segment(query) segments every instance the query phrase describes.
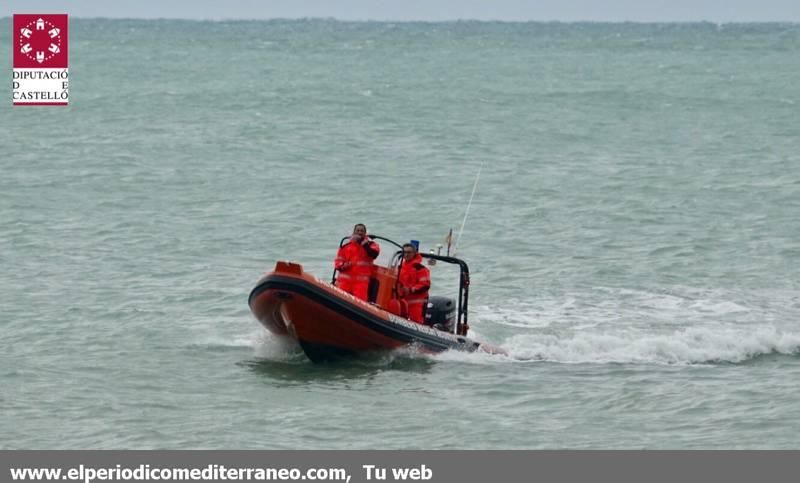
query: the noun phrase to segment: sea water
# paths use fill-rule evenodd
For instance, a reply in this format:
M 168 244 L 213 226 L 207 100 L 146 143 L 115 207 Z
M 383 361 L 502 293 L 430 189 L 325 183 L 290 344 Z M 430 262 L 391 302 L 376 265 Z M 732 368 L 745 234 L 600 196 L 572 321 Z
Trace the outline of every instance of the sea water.
M 325 21 L 214 22 L 71 19 L 69 108 L 11 107 L 11 88 L 0 116 L 0 448 L 359 448 L 796 448 L 800 442 L 800 28 L 795 24 L 372 23 Z M 471 265 L 471 336 L 506 348 L 508 356 L 454 353 L 431 356 L 402 351 L 335 365 L 312 365 L 296 346 L 269 335 L 251 316 L 246 300 L 257 279 L 280 259 L 296 260 L 321 279 L 329 278 L 338 242 L 358 222 L 366 223 L 370 232 L 436 249 L 451 228 L 458 234 L 479 169 L 478 186 L 456 252 Z M 434 294 L 452 292 L 454 273 L 440 264 L 433 268 Z M 11 19 L 0 20 L 0 47 L 10 46 Z M 7 60 L 0 65 L 0 79 L 12 79 Z

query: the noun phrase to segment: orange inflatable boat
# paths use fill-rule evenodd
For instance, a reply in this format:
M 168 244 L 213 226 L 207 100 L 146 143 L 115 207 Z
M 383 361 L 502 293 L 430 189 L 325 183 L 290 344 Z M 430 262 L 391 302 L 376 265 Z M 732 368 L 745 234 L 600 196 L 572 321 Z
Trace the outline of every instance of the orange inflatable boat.
M 465 261 L 452 257 L 434 254 L 422 254 L 423 258 L 458 265 L 460 270 L 458 301 L 444 297 L 429 297 L 424 325 L 408 320 L 402 303 L 396 299 L 398 251 L 388 266 L 375 265 L 370 281 L 369 301 L 363 301 L 335 287 L 336 271 L 331 284 L 305 272 L 300 264 L 282 261 L 278 261 L 273 271 L 263 276 L 250 293 L 249 306 L 256 319 L 273 333 L 295 339 L 312 362 L 320 362 L 350 357 L 361 353 L 394 349 L 410 345 L 423 352 L 435 353 L 453 349 L 464 351 L 482 351 L 492 353 L 505 353 L 503 349 L 468 338 L 468 314 L 469 270 Z M 400 245 L 386 238 L 370 235 L 399 247 Z

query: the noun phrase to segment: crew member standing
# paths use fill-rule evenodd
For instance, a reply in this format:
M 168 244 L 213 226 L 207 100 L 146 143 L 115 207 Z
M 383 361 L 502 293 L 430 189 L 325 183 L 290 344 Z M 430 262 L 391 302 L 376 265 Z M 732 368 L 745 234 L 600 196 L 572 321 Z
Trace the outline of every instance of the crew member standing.
M 336 286 L 345 291 L 365 301 L 368 299 L 369 280 L 373 270 L 373 261 L 378 257 L 380 250 L 379 245 L 367 236 L 367 230 L 365 224 L 355 224 L 351 238 L 339 250 L 334 263 L 335 269 L 339 272 L 336 279 Z
M 408 314 L 410 319 L 423 325 L 424 321 L 425 306 L 427 302 L 430 285 L 430 272 L 428 268 L 423 265 L 421 256 L 418 252 L 416 247 L 410 243 L 405 243 L 402 248 L 403 252 L 403 260 L 399 274 L 398 293 L 398 298 L 406 301 L 408 308 Z

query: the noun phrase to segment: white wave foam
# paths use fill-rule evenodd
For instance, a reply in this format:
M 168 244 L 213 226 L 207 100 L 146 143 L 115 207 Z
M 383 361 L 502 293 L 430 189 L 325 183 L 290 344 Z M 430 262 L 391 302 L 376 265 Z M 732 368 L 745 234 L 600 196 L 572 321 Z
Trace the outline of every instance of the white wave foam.
M 597 332 L 576 333 L 570 336 L 546 334 L 536 335 L 530 334 L 514 336 L 503 345 L 515 359 L 544 361 L 564 363 L 621 363 L 686 364 L 730 362 L 739 363 L 761 355 L 774 353 L 792 355 L 800 353 L 800 333 L 788 333 L 779 331 L 773 327 L 762 327 L 752 330 L 719 327 L 715 328 L 693 328 L 678 330 L 668 334 L 650 334 L 633 332 L 613 334 Z
M 209 336 L 191 345 L 212 349 L 251 349 L 255 357 L 262 359 L 277 361 L 293 360 L 301 350 L 298 344 L 289 338 L 285 337 L 276 336 L 264 330 L 257 329 L 249 334 L 243 335 L 226 337 L 222 336 Z
M 263 330 L 257 339 L 255 347 L 255 356 L 261 359 L 265 359 L 273 361 L 286 361 L 295 360 L 302 351 L 299 345 L 295 341 L 288 337 L 275 336 Z
M 427 355 L 433 360 L 445 362 L 456 362 L 461 364 L 468 363 L 466 364 L 486 365 L 503 364 L 520 360 L 507 355 L 497 354 L 492 354 L 480 351 L 472 352 L 466 352 L 454 350 L 451 350 L 440 353 Z
M 567 363 L 624 363 L 689 364 L 723 362 L 737 363 L 766 354 L 800 354 L 800 330 L 796 325 L 800 312 L 789 301 L 797 299 L 797 291 L 754 290 L 750 291 L 680 287 L 666 287 L 652 291 L 633 289 L 597 287 L 585 292 L 559 294 L 530 301 L 511 301 L 498 308 L 477 305 L 470 324 L 483 332 L 499 334 L 507 340 L 501 344 L 517 360 L 534 360 Z
M 224 336 L 209 336 L 193 343 L 194 346 L 206 347 L 212 349 L 245 348 L 255 348 L 258 344 L 256 336 L 222 337 Z

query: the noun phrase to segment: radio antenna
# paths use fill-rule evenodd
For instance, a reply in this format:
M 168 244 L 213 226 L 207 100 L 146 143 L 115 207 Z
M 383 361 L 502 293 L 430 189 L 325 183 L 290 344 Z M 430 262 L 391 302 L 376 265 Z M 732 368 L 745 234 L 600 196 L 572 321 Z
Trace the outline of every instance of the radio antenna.
M 483 165 L 483 163 L 481 163 L 475 179 L 471 195 L 465 211 L 465 213 L 453 251 L 453 255 L 455 255 L 468 217 L 471 205 L 475 195 Z

